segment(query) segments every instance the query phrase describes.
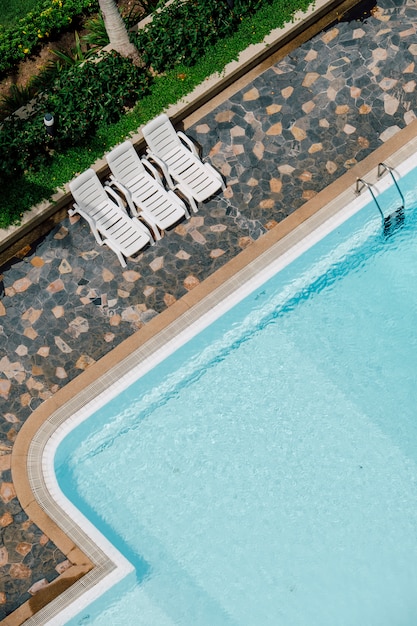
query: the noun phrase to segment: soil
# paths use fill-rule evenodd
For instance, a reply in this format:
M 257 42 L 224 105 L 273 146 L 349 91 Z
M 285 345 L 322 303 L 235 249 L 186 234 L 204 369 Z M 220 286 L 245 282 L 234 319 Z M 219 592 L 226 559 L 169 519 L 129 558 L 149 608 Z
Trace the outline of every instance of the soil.
M 11 85 L 15 84 L 20 87 L 25 87 L 29 82 L 32 77 L 38 75 L 49 61 L 54 61 L 57 57 L 50 51 L 53 49 L 59 49 L 69 54 L 75 46 L 75 39 L 74 32 L 76 29 L 80 37 L 87 32 L 80 23 L 79 27 L 75 26 L 73 31 L 64 33 L 56 39 L 48 41 L 36 55 L 32 55 L 18 64 L 14 72 L 0 81 L 0 99 L 9 94 Z M 122 15 L 128 15 L 132 9 L 137 3 L 135 0 L 119 0 L 117 4 Z

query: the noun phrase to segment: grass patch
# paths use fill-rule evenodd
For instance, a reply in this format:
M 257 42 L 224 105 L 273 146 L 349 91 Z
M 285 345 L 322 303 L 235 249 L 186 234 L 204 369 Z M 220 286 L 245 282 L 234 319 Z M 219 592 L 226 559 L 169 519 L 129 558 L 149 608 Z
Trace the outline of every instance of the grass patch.
M 139 127 L 188 94 L 208 77 L 216 73 L 220 74 L 228 63 L 238 58 L 239 53 L 251 44 L 261 42 L 272 30 L 292 21 L 293 14 L 298 10 L 306 11 L 313 3 L 309 0 L 286 0 L 284 9 L 282 0 L 274 0 L 271 4 L 261 8 L 256 14 L 243 19 L 237 32 L 231 36 L 220 41 L 205 53 L 193 67 L 178 65 L 164 75 L 156 78 L 150 95 L 143 98 L 132 111 L 127 114 L 116 124 L 100 128 L 87 147 L 77 147 L 55 155 L 51 165 L 36 172 L 29 172 L 20 180 L 3 185 L 3 207 L 0 214 L 0 227 L 4 228 L 20 218 L 22 213 L 43 200 L 50 199 L 54 192 L 79 173 L 83 171 L 113 147 L 137 131 Z

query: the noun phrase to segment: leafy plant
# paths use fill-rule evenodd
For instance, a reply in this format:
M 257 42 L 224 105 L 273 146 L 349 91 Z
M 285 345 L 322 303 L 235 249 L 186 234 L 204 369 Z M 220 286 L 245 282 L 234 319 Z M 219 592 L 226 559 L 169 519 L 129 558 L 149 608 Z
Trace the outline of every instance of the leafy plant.
M 95 51 L 91 49 L 83 49 L 78 32 L 76 30 L 74 34 L 75 38 L 75 47 L 71 49 L 71 51 L 69 54 L 61 50 L 57 50 L 51 49 L 51 52 L 59 59 L 55 63 L 58 70 L 62 70 L 62 68 L 80 64 L 85 62 L 87 59 L 92 57 L 95 53 Z
M 108 35 L 105 27 L 104 20 L 100 12 L 98 15 L 91 18 L 85 22 L 84 26 L 87 31 L 87 33 L 81 38 L 84 43 L 88 45 L 92 48 L 102 48 L 108 45 L 109 41 Z
M 13 84 L 10 87 L 9 94 L 1 97 L 0 102 L 0 114 L 4 117 L 13 113 L 21 107 L 26 105 L 36 94 L 36 90 L 33 85 L 29 84 L 28 86 L 20 86 Z
M 75 17 L 98 10 L 98 0 L 39 0 L 34 9 L 23 18 L 19 20 L 18 25 L 10 28 L 0 27 L 0 73 L 4 73 L 14 68 L 16 64 L 37 50 L 42 42 L 61 32 L 69 27 Z

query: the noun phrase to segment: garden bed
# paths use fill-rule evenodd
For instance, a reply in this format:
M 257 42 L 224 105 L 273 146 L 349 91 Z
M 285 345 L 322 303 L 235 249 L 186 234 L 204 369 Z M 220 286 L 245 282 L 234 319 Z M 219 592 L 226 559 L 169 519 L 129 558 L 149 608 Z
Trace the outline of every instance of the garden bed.
M 221 74 L 216 74 L 208 78 L 188 95 L 175 104 L 166 109 L 167 113 L 176 124 L 205 104 L 227 87 L 269 57 L 274 57 L 274 63 L 278 55 L 284 56 L 320 31 L 341 19 L 352 7 L 359 4 L 358 0 L 320 0 L 305 13 L 300 12 L 295 15 L 293 22 L 271 32 L 262 43 L 252 45 L 239 55 L 238 60 L 229 63 Z M 21 224 L 0 230 L 0 267 L 15 256 L 22 256 L 35 241 L 46 234 L 53 226 L 64 218 L 72 200 L 67 184 L 64 189 L 55 194 L 50 202 L 43 202 L 22 216 Z M 93 167 L 102 179 L 108 175 L 108 169 L 104 159 L 94 162 Z M 131 139 L 139 151 L 144 147 L 142 135 L 139 130 Z

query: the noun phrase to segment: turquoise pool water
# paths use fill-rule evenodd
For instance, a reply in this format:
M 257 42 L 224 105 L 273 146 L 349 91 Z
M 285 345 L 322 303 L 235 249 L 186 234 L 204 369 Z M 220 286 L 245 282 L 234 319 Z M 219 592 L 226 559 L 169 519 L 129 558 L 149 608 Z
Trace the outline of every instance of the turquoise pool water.
M 61 488 L 135 566 L 137 571 L 73 620 L 70 624 L 169 626 L 257 625 L 290 626 L 415 626 L 417 619 L 417 350 L 417 217 L 413 208 L 407 209 L 403 226 L 385 239 L 379 217 L 372 203 L 356 215 L 101 410 L 72 432 L 57 450 L 56 469 Z M 410 190 L 416 175 L 407 177 Z

